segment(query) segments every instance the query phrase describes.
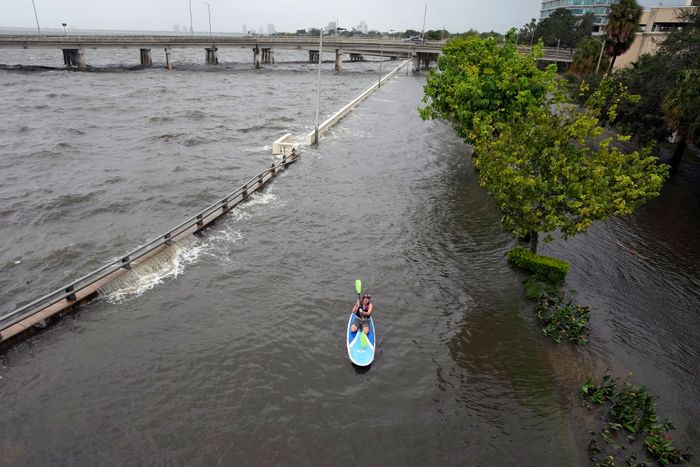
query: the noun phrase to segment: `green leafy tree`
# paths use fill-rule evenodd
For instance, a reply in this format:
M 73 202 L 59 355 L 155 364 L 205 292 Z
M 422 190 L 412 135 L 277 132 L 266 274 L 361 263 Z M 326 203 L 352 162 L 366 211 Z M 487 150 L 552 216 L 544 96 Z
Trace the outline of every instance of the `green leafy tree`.
M 618 143 L 629 139 L 622 136 L 603 137 L 604 129 L 599 125 L 602 109 L 607 108 L 609 118 L 614 118 L 618 102 L 626 96 L 624 89 L 615 89 L 613 82 L 607 81 L 588 102 L 591 108 L 583 110 L 563 102 L 561 93 L 556 93 L 549 106 L 530 107 L 528 113 L 506 122 L 498 123 L 497 137 L 483 141 L 478 146 L 479 157 L 474 163 L 479 169 L 480 183 L 494 198 L 503 216 L 502 223 L 505 229 L 522 238 L 530 238 L 530 251 L 537 252 L 538 234 L 560 231 L 564 238 L 583 232 L 595 221 L 630 214 L 649 199 L 658 196 L 667 172 L 667 167 L 658 163 L 657 159 L 651 155 L 651 148 L 624 153 Z M 544 240 L 552 239 L 550 234 Z
M 616 77 L 628 87 L 630 92 L 640 96 L 639 102 L 635 104 L 629 103 L 622 103 L 619 110 L 618 127 L 627 133 L 635 135 L 641 144 L 647 144 L 663 140 L 669 137 L 670 133 L 665 123 L 662 111 L 662 103 L 664 98 L 674 87 L 677 74 L 672 76 L 667 70 L 668 60 L 661 54 L 655 55 L 644 55 L 632 66 L 616 72 Z
M 537 22 L 535 18 L 532 18 L 529 22 L 524 25 L 518 32 L 518 43 L 523 44 L 528 44 L 532 46 L 534 42 L 534 37 L 537 27 Z
M 605 52 L 611 59 L 608 72 L 612 71 L 616 58 L 628 50 L 631 46 L 635 38 L 635 35 L 639 27 L 639 22 L 644 9 L 634 0 L 618 0 L 620 1 L 611 5 L 610 12 L 607 25 L 605 27 L 605 37 L 606 41 Z
M 443 53 L 438 59 L 438 71 L 432 70 L 428 76 L 423 101 L 426 105 L 420 111 L 422 118 L 441 118 L 451 123 L 459 135 L 472 145 L 481 139 L 492 137 L 496 123 L 526 112 L 529 107 L 543 105 L 549 92 L 554 88 L 556 76 L 553 64 L 543 71 L 537 67 L 537 60 L 542 54 L 542 46 L 535 46 L 532 54 L 520 54 L 514 41 L 514 30 L 507 35 L 506 44 L 500 47 L 495 38 L 482 39 L 476 36 L 451 40 L 443 49 Z
M 581 77 L 595 72 L 598 67 L 598 62 L 600 58 L 600 68 L 604 70 L 608 68 L 609 62 L 608 58 L 600 55 L 602 46 L 601 42 L 595 39 L 590 38 L 582 41 L 573 56 L 572 62 L 568 70 Z
M 675 129 L 668 125 L 672 119 L 666 118 L 663 109 L 664 100 L 677 87 L 678 79 L 686 70 L 700 69 L 700 10 L 686 10 L 681 16 L 684 27 L 672 29 L 655 55 L 644 55 L 630 67 L 616 72 L 619 79 L 627 85 L 631 92 L 642 96 L 638 105 L 621 104 L 619 122 L 624 131 L 634 134 L 642 144 L 657 141 L 662 141 L 670 137 Z M 679 163 L 686 144 L 685 139 L 679 139 L 671 161 L 675 165 Z
M 532 55 L 518 54 L 512 30 L 501 48 L 494 39 L 473 38 L 449 42 L 439 60 L 439 71 L 432 72 L 425 87 L 424 106 L 420 111 L 422 118 L 441 118 L 449 121 L 460 135 L 473 146 L 481 184 L 495 199 L 503 215 L 502 221 L 504 228 L 522 238 L 529 237 L 531 250 L 536 251 L 539 234 L 560 230 L 565 238 L 585 230 L 595 221 L 614 215 L 628 214 L 648 199 L 657 195 L 666 175 L 666 167 L 659 165 L 647 149 L 626 154 L 620 150 L 613 138 L 603 138 L 600 120 L 604 108 L 608 119 L 614 120 L 619 102 L 625 98 L 625 90 L 610 82 L 600 86 L 587 102 L 589 109 L 582 111 L 565 103 L 565 93 L 556 78 L 554 65 L 540 71 L 535 64 L 542 46 L 536 46 Z
M 574 48 L 583 39 L 590 37 L 593 27 L 594 14 L 590 13 L 582 16 L 575 16 L 567 9 L 561 8 L 556 10 L 548 17 L 543 19 L 537 24 L 535 32 L 535 40 L 541 38 L 546 46 L 554 47 L 558 45 L 564 48 Z
M 676 86 L 665 98 L 662 105 L 668 127 L 675 132 L 678 139 L 677 147 L 671 160 L 672 167 L 678 165 L 687 143 L 696 143 L 700 141 L 700 69 L 688 69 L 683 72 L 679 78 Z

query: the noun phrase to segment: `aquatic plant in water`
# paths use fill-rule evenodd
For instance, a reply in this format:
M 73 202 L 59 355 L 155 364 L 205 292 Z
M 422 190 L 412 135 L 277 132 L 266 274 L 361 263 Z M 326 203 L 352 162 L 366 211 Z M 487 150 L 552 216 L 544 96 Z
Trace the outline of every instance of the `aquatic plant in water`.
M 590 307 L 579 305 L 574 305 L 571 299 L 568 299 L 560 295 L 551 295 L 547 293 L 543 293 L 539 298 L 535 309 L 538 318 L 543 325 L 542 331 L 544 335 L 550 337 L 559 344 L 564 338 L 579 345 L 585 345 L 588 341 L 587 337 L 588 333 L 587 329 L 587 325 L 590 318 Z
M 598 466 L 614 466 L 617 452 L 623 450 L 626 445 L 632 445 L 641 437 L 643 446 L 649 455 L 661 465 L 680 464 L 688 462 L 692 456 L 686 447 L 682 452 L 674 446 L 669 431 L 675 428 L 670 420 L 660 424 L 652 397 L 644 386 L 635 386 L 627 381 L 621 390 L 617 389 L 617 379 L 605 374 L 599 384 L 590 378 L 580 387 L 579 392 L 590 409 L 592 405 L 608 407 L 605 423 L 599 434 L 601 440 L 608 446 L 615 450 L 615 454 L 605 453 L 601 460 L 598 455 L 605 450 L 600 448 L 596 437 L 589 444 L 589 450 L 592 455 L 591 460 Z M 636 454 L 632 453 L 626 460 L 626 464 L 632 466 L 649 466 L 648 462 L 637 463 Z M 623 441 L 619 440 L 627 433 Z

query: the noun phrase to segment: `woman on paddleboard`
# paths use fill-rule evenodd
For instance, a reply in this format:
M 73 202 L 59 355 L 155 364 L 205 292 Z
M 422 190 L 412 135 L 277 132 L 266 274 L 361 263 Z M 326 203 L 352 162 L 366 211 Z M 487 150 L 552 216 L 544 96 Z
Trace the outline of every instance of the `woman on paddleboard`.
M 370 294 L 366 294 L 361 297 L 363 298 L 357 300 L 352 310 L 355 315 L 351 328 L 351 332 L 355 333 L 361 326 L 364 333 L 369 334 L 369 326 L 368 321 L 372 313 L 373 307 Z

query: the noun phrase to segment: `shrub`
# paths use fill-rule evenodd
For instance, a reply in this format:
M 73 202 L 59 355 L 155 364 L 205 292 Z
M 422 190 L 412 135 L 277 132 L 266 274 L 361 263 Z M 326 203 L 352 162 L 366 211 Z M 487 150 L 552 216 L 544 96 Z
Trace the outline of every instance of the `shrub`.
M 578 305 L 574 305 L 571 300 L 566 300 L 562 297 L 552 297 L 544 294 L 539 300 L 536 307 L 537 316 L 544 326 L 542 329 L 544 335 L 550 337 L 558 343 L 565 338 L 579 345 L 585 345 L 587 342 L 587 324 L 589 320 L 590 308 L 585 306 Z
M 526 249 L 519 247 L 515 247 L 508 252 L 508 259 L 511 263 L 520 268 L 531 272 L 536 275 L 544 278 L 551 282 L 561 282 L 565 279 L 569 266 L 566 262 L 558 259 L 545 256 L 538 255 Z

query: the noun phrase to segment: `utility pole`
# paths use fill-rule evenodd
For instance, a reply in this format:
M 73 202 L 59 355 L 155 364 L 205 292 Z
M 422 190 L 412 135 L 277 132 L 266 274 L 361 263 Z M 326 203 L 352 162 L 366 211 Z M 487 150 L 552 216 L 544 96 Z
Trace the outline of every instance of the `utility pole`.
M 316 114 L 315 123 L 314 144 L 318 144 L 319 140 L 319 121 L 320 101 L 321 79 L 322 50 L 323 29 L 321 26 L 320 30 L 319 49 L 318 62 L 317 85 L 317 93 Z
M 208 10 L 209 27 L 210 37 L 210 38 L 214 37 L 212 36 L 211 17 L 210 4 L 209 2 L 205 2 L 207 6 Z
M 190 22 L 190 28 L 191 36 L 194 37 L 193 26 L 192 13 L 192 9 L 191 0 L 189 0 L 189 4 Z
M 34 11 L 36 21 L 37 25 L 38 32 L 41 36 L 41 31 L 37 14 L 34 0 L 32 0 L 32 3 Z
M 598 74 L 600 67 L 603 54 L 605 45 L 606 43 L 606 39 L 604 39 L 602 43 L 600 52 L 599 57 L 596 68 L 595 73 Z

